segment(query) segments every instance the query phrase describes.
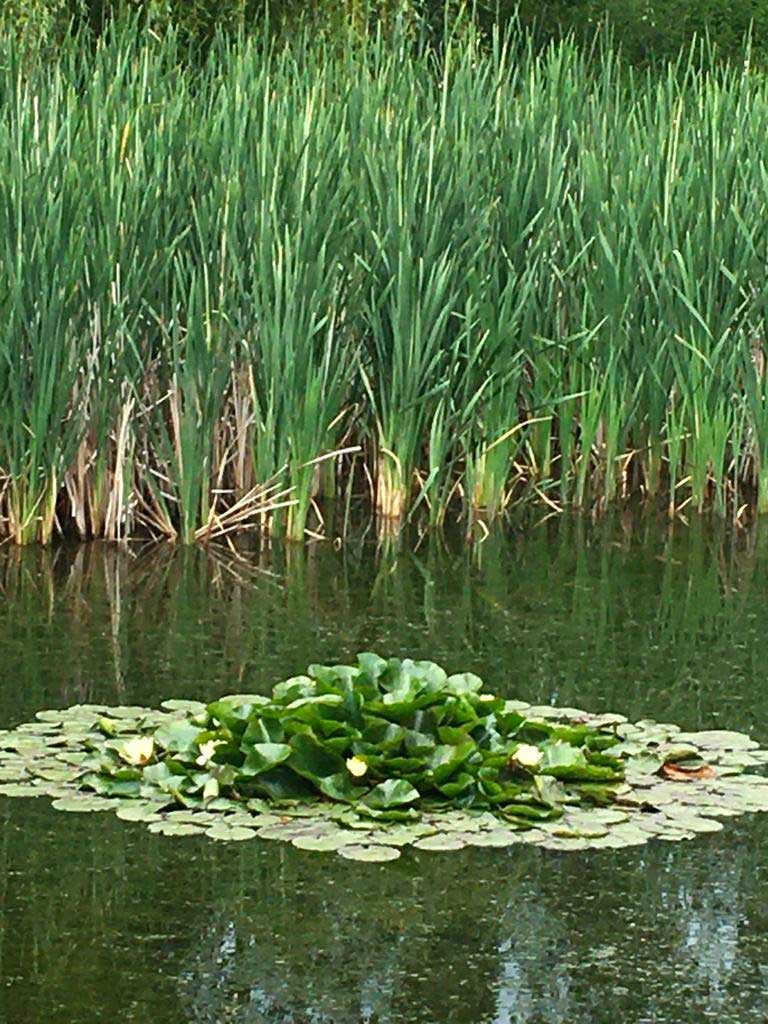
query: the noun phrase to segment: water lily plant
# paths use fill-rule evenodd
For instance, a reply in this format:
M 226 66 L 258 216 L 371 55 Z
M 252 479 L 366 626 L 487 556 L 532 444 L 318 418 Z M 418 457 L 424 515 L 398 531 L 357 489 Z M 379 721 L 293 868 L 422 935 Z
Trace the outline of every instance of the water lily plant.
M 306 674 L 277 683 L 270 696 L 255 693 L 226 696 L 211 703 L 170 698 L 159 709 L 89 705 L 37 712 L 37 720 L 0 733 L 0 796 L 50 795 L 57 809 L 77 812 L 115 809 L 121 819 L 146 823 L 150 831 L 169 836 L 205 835 L 218 841 L 283 840 L 304 851 L 335 851 L 347 859 L 380 862 L 396 859 L 402 846 L 433 852 L 534 842 L 547 849 L 572 850 L 640 845 L 651 839 L 678 841 L 723 828 L 718 818 L 768 809 L 768 778 L 748 771 L 768 764 L 768 752 L 746 735 L 724 729 L 685 733 L 677 725 L 545 705 L 535 706 L 483 692 L 481 679 L 470 673 L 450 675 L 432 662 L 381 658 L 368 652 L 352 666 L 311 665 Z
M 319 800 L 348 805 L 363 817 L 391 821 L 415 820 L 424 807 L 487 810 L 519 826 L 560 817 L 564 805 L 589 801 L 609 804 L 624 781 L 624 768 L 620 758 L 605 752 L 618 741 L 615 732 L 586 723 L 565 725 L 531 720 L 513 702 L 482 692 L 482 680 L 470 673 L 449 675 L 434 662 L 382 658 L 365 652 L 354 666 L 311 665 L 306 673 L 275 685 L 271 697 L 257 694 L 233 695 L 177 713 L 139 738 L 107 745 L 81 783 L 103 795 L 169 795 L 188 808 L 223 796 L 243 802 L 258 797 L 278 805 L 293 801 Z

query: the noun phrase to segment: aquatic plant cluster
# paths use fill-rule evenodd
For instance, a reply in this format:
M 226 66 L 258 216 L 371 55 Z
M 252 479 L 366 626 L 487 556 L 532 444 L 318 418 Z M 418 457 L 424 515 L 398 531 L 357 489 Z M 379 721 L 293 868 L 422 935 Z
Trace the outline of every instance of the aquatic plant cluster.
M 765 352 L 767 82 L 746 70 L 707 74 L 684 68 L 629 76 L 609 53 L 591 62 L 568 42 L 538 55 L 522 34 L 482 47 L 470 33 L 432 53 L 414 53 L 407 42 L 362 37 L 343 46 L 305 39 L 267 52 L 257 38 L 215 47 L 202 69 L 180 65 L 173 39 L 117 29 L 93 48 L 73 38 L 51 62 L 23 67 L 23 54 L 9 38 L 0 42 L 0 532 L 22 544 L 64 533 L 118 539 L 144 533 L 190 542 L 249 528 L 297 539 L 324 532 L 321 498 L 335 495 L 344 510 L 365 493 L 385 520 L 492 517 L 529 500 L 555 510 L 600 506 L 631 495 L 657 496 L 669 509 L 768 510 L 768 381 Z
M 37 721 L 0 734 L 0 796 L 53 795 L 55 807 L 70 811 L 117 810 L 119 818 L 147 823 L 152 831 L 168 835 L 207 835 L 217 840 L 282 839 L 303 850 L 336 851 L 347 858 L 373 861 L 395 859 L 404 845 L 434 851 L 529 842 L 560 850 L 627 846 L 657 838 L 674 841 L 721 829 L 718 818 L 768 808 L 768 778 L 745 770 L 768 763 L 768 754 L 746 735 L 725 731 L 684 733 L 675 725 L 646 721 L 632 724 L 618 714 L 595 715 L 572 708 L 536 707 L 484 693 L 481 679 L 470 673 L 450 675 L 432 662 L 380 658 L 368 652 L 353 666 L 310 666 L 307 674 L 276 684 L 270 696 L 238 693 L 210 703 L 170 699 L 159 709 L 86 705 L 38 712 Z

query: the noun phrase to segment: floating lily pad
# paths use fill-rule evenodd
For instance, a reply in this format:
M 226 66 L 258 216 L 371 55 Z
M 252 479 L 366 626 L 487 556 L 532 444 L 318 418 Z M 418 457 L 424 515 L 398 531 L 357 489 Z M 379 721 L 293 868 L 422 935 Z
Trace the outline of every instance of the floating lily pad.
M 206 708 L 205 704 L 196 700 L 174 699 L 167 699 L 160 704 L 162 708 L 172 711 L 178 711 L 187 712 L 194 715 L 200 714 L 204 712 Z
M 289 841 L 302 833 L 294 829 L 288 824 L 283 823 L 281 824 L 268 825 L 257 830 L 257 836 L 262 839 L 279 841 L 284 840 Z
M 562 837 L 548 836 L 540 845 L 545 849 L 563 852 L 570 852 L 589 849 L 593 844 L 588 839 L 576 837 Z
M 142 706 L 129 706 L 122 705 L 106 708 L 104 713 L 109 717 L 121 719 L 137 719 L 144 715 L 153 713 L 153 709 Z
M 637 827 L 652 835 L 661 835 L 673 830 L 673 825 L 665 815 L 656 813 L 643 814 L 638 815 L 636 821 Z
M 23 734 L 12 734 L 0 739 L 0 748 L 25 754 L 28 758 L 45 756 L 46 752 L 46 746 L 37 739 Z
M 616 728 L 621 726 L 628 721 L 625 715 L 613 713 L 606 713 L 598 715 L 591 715 L 588 720 L 593 727 L 602 728 Z
M 49 723 L 60 724 L 63 720 L 67 713 L 67 711 L 47 709 L 36 711 L 35 717 L 40 721 Z
M 434 829 L 417 823 L 411 826 L 403 826 L 393 825 L 389 828 L 379 829 L 372 833 L 377 844 L 396 846 L 401 847 L 410 845 L 426 835 L 434 834 Z M 354 839 L 359 840 L 356 834 Z
M 680 830 L 698 833 L 712 833 L 721 831 L 723 827 L 722 823 L 710 818 L 700 816 L 695 814 L 685 813 L 681 810 L 675 810 L 675 813 L 666 812 L 665 816 L 672 826 Z
M 127 821 L 151 823 L 161 820 L 161 816 L 157 805 L 148 805 L 134 804 L 127 801 L 117 809 L 116 813 L 118 818 Z
M 22 782 L 8 782 L 0 784 L 0 795 L 12 797 L 31 797 L 38 796 L 42 794 L 41 788 L 30 783 Z
M 23 723 L 16 727 L 16 733 L 24 736 L 29 735 L 40 737 L 45 743 L 45 737 L 56 737 L 59 733 L 61 728 L 60 724 L 46 723 L 36 721 L 28 723 Z
M 348 860 L 371 862 L 383 862 L 394 861 L 400 857 L 400 851 L 396 848 L 390 846 L 372 845 L 345 845 L 338 849 L 339 855 Z
M 677 739 L 683 743 L 691 743 L 695 748 L 726 751 L 758 749 L 759 744 L 747 735 L 742 733 L 725 730 L 707 730 L 697 732 L 679 733 Z
M 35 768 L 35 776 L 49 782 L 68 782 L 76 780 L 83 772 L 83 768 L 75 768 L 74 766 L 70 768 L 61 767 L 57 768 L 55 767 Z
M 210 800 L 206 804 L 206 810 L 226 813 L 236 811 L 240 808 L 240 804 L 236 801 L 222 797 Z
M 211 826 L 205 830 L 205 834 L 211 838 L 220 841 L 245 841 L 256 837 L 257 833 L 255 830 L 239 826 L 229 826 L 222 823 Z
M 97 796 L 79 795 L 72 795 L 74 796 L 62 797 L 53 801 L 53 807 L 59 810 L 83 813 L 108 810 L 114 810 L 114 802 Z
M 438 834 L 421 838 L 414 843 L 414 847 L 420 850 L 439 852 L 463 849 L 466 844 L 464 837 L 456 832 L 452 834 Z
M 254 812 L 249 815 L 250 823 L 248 827 L 259 828 L 280 824 L 284 819 L 280 815 L 272 813 L 266 813 Z
M 340 830 L 333 833 L 322 836 L 307 835 L 294 837 L 291 842 L 294 847 L 307 851 L 320 851 L 335 852 L 345 846 L 354 845 L 359 845 L 358 839 L 354 834 Z
M 587 827 L 595 825 L 613 826 L 628 821 L 628 814 L 621 810 L 613 808 L 602 808 L 596 807 L 568 811 L 568 820 L 576 826 L 582 826 Z
M 581 828 L 572 826 L 570 827 L 555 823 L 541 825 L 540 828 L 552 837 L 566 839 L 593 839 L 600 838 L 608 834 L 609 830 L 608 826 L 601 826 L 597 824 L 591 827 L 585 826 Z
M 157 833 L 167 836 L 199 836 L 205 834 L 203 830 L 189 823 L 171 822 L 159 820 L 149 824 L 148 829 L 150 832 Z
M 508 847 L 521 842 L 520 833 L 511 830 L 499 829 L 491 829 L 491 830 L 462 834 L 461 837 L 465 845 L 479 847 L 502 848 Z

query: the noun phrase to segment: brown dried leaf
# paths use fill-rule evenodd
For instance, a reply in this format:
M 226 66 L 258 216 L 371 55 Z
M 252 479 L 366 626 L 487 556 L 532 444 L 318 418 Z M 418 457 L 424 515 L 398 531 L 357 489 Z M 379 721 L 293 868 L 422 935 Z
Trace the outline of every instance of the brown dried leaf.
M 687 767 L 683 764 L 677 764 L 667 763 L 662 768 L 662 774 L 673 781 L 682 782 L 696 781 L 715 778 L 717 774 L 710 765 L 706 764 L 699 765 L 695 767 Z

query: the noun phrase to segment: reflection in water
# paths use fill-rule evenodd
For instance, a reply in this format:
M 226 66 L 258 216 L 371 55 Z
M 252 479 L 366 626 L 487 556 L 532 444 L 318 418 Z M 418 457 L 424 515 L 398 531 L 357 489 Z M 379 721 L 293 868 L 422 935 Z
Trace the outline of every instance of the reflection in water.
M 101 1024 L 103 1020 L 207 1024 L 578 1024 L 605 1021 L 764 1024 L 766 1013 L 768 822 L 727 821 L 725 832 L 690 843 L 562 856 L 532 849 L 408 855 L 391 865 L 361 865 L 263 842 L 225 848 L 207 841 L 155 837 L 106 815 L 73 820 L 38 801 L 1 800 L 0 805 L 0 1022 L 11 1024 Z M 691 728 L 728 724 L 767 740 L 764 665 L 768 663 L 768 533 L 729 534 L 701 525 L 674 531 L 646 521 L 639 530 L 608 522 L 595 529 L 564 521 L 519 538 L 496 535 L 472 548 L 427 537 L 417 549 L 322 546 L 247 553 L 93 546 L 40 551 L 0 550 L 0 724 L 15 725 L 41 707 L 85 701 L 155 703 L 169 695 L 203 697 L 271 684 L 314 660 L 345 660 L 361 649 L 433 657 L 452 669 L 478 670 L 493 689 L 531 699 L 675 720 Z
M 151 699 L 181 689 L 206 696 L 245 680 L 264 687 L 318 659 L 342 659 L 371 646 L 389 654 L 412 654 L 444 660 L 449 667 L 478 669 L 492 688 L 540 700 L 585 703 L 642 716 L 662 703 L 685 724 L 718 719 L 760 728 L 760 718 L 747 701 L 751 683 L 768 653 L 767 532 L 731 535 L 699 527 L 670 532 L 645 524 L 642 533 L 564 522 L 555 530 L 540 529 L 520 540 L 493 535 L 482 546 L 452 546 L 434 536 L 416 550 L 349 546 L 339 553 L 324 545 L 237 556 L 228 550 L 180 551 L 155 545 L 124 551 L 97 545 L 42 551 L 0 549 L 0 636 L 5 654 L 0 684 L 13 677 L 25 685 L 0 695 L 0 708 L 11 722 L 47 701 Z
M 710 1016 L 727 1021 L 764 1020 L 759 960 L 746 942 L 739 949 L 749 904 L 757 897 L 750 869 L 755 853 L 730 839 L 670 851 L 659 843 L 646 854 L 595 854 L 590 863 L 579 857 L 556 858 L 529 849 L 495 857 L 433 857 L 418 862 L 420 877 L 416 886 L 408 878 L 350 872 L 344 882 L 309 868 L 289 854 L 278 879 L 269 878 L 270 891 L 245 886 L 236 911 L 224 905 L 194 943 L 184 970 L 184 999 L 190 1019 L 208 1024 L 225 1020 L 238 1024 L 296 1021 L 330 1024 L 460 1021 L 481 1024 L 571 1024 L 576 1021 L 629 1020 L 697 1021 Z M 717 861 L 736 856 L 736 860 L 717 877 Z

